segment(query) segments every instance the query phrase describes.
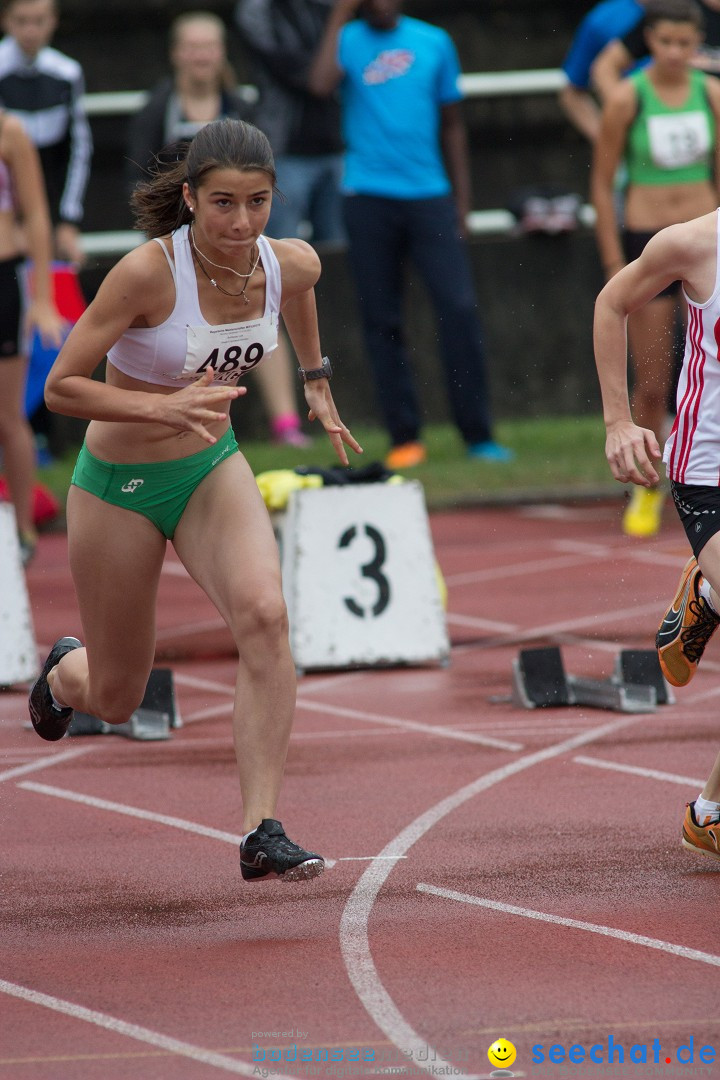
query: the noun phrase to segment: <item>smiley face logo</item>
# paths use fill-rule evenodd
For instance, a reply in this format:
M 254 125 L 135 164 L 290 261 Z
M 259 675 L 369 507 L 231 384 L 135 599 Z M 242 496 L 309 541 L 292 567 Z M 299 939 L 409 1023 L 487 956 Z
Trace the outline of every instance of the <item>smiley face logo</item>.
M 511 1066 L 514 1062 L 516 1058 L 516 1049 L 514 1045 L 506 1039 L 500 1037 L 488 1048 L 488 1059 L 492 1065 L 501 1068 L 505 1068 Z

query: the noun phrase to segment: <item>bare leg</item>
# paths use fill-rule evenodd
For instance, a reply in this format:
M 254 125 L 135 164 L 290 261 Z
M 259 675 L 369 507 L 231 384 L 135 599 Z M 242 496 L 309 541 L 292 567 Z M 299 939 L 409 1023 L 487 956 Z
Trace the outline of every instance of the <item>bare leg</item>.
M 700 795 L 709 801 L 720 802 L 720 753 L 718 755 L 709 777 Z
M 158 582 L 166 545 L 165 537 L 143 516 L 106 503 L 73 485 L 68 496 L 67 510 L 70 564 L 82 620 L 85 648 L 69 652 L 48 675 L 48 684 L 58 703 L 99 717 L 110 724 L 126 722 L 142 700 L 154 658 L 155 638 L 155 607 Z
M 269 518 L 252 473 L 239 452 L 225 461 L 203 480 L 188 504 L 175 535 L 174 546 L 185 567 L 217 607 L 232 632 L 239 654 L 233 721 L 233 729 L 243 805 L 243 833 L 254 829 L 263 818 L 274 817 L 282 780 L 294 710 L 296 690 L 295 668 L 289 648 L 287 614 L 282 593 L 278 552 Z
M 32 492 L 35 473 L 35 455 L 32 431 L 24 413 L 24 393 L 26 373 L 26 360 L 20 356 L 0 361 L 0 444 L 3 453 L 4 469 L 10 495 L 15 511 L 18 529 L 22 535 L 32 540 L 36 537 L 32 513 Z

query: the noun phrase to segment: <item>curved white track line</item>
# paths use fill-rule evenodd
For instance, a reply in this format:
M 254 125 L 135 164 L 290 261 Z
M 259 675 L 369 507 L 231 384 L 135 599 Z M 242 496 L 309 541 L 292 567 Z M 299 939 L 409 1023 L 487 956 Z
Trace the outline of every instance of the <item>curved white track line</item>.
M 0 992 L 36 1005 L 42 1006 L 79 1020 L 91 1023 L 116 1033 L 151 1045 L 157 1048 L 236 1074 L 251 1077 L 258 1076 L 258 1066 L 236 1060 L 225 1055 L 196 1046 L 111 1016 L 4 980 L 0 980 Z
M 442 800 L 419 816 L 391 841 L 361 876 L 345 907 L 340 924 L 340 945 L 348 976 L 359 999 L 377 1026 L 395 1046 L 409 1058 L 417 1068 L 432 1071 L 442 1067 L 457 1068 L 434 1052 L 428 1054 L 428 1040 L 424 1039 L 408 1024 L 383 986 L 371 955 L 368 926 L 370 916 L 378 894 L 400 857 L 446 816 L 477 795 L 516 774 L 641 721 L 646 718 L 641 714 L 624 717 L 522 757 L 484 775 Z
M 457 901 L 535 920 L 585 931 L 617 939 L 629 943 L 669 953 L 674 956 L 702 962 L 714 966 L 720 966 L 720 956 L 684 946 L 607 926 L 573 919 L 520 907 L 447 889 L 443 889 L 425 884 L 416 885 L 418 891 Z

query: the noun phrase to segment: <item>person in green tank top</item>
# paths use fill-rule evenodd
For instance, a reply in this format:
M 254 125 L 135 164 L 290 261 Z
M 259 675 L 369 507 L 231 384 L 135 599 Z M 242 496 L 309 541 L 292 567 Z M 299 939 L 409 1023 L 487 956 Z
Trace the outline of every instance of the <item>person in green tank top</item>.
M 639 256 L 651 237 L 662 228 L 691 220 L 716 209 L 720 168 L 718 130 L 720 123 L 720 80 L 694 69 L 692 61 L 703 38 L 704 16 L 696 0 L 649 0 L 645 22 L 645 32 L 651 63 L 623 80 L 610 92 L 603 108 L 600 134 L 595 146 L 591 179 L 591 195 L 596 214 L 596 235 L 601 262 L 608 279 Z M 672 377 L 674 328 L 681 300 L 680 282 L 674 282 L 628 319 L 628 335 L 633 364 L 633 414 L 636 424 L 655 431 L 664 430 Z M 664 492 L 658 487 L 635 489 L 622 520 L 625 533 L 639 537 L 655 535 L 660 526 Z M 619 218 L 613 179 L 622 161 L 627 169 L 623 223 Z

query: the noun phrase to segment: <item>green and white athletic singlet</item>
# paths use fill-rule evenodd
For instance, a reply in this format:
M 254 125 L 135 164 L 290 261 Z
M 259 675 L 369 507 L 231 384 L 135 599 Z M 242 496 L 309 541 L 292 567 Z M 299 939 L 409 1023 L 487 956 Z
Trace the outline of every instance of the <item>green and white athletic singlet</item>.
M 644 69 L 630 76 L 637 92 L 638 110 L 628 135 L 626 157 L 629 184 L 658 185 L 706 181 L 712 177 L 712 153 L 716 137 L 716 124 L 706 91 L 707 75 L 693 69 L 689 74 L 690 87 L 686 101 L 680 107 L 669 107 L 660 100 L 648 76 L 648 69 Z

